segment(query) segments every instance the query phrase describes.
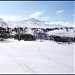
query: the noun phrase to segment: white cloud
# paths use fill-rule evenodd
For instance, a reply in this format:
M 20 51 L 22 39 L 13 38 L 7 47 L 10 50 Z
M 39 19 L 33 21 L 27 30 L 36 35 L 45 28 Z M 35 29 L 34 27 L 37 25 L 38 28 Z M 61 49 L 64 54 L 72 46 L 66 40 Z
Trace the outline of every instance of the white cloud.
M 29 18 L 33 18 L 38 19 L 44 21 L 48 21 L 49 19 L 49 17 L 45 16 L 43 16 L 45 11 L 44 8 L 42 11 L 38 11 L 34 12 L 29 15 Z
M 59 14 L 63 12 L 65 10 L 59 10 L 55 13 L 58 14 Z
M 38 19 L 44 21 L 48 21 L 49 19 L 49 17 L 45 16 L 43 16 L 45 11 L 44 8 L 42 11 L 38 11 L 34 12 L 29 15 L 29 18 L 33 18 Z
M 45 16 L 44 15 L 45 9 L 41 10 L 43 11 L 38 11 L 32 12 L 30 11 L 28 12 L 29 16 L 23 16 L 11 15 L 0 15 L 0 18 L 2 18 L 6 21 L 16 21 L 25 20 L 31 18 L 39 19 L 40 20 L 45 21 L 49 20 L 49 17 Z
M 48 21 L 49 19 L 49 17 L 41 17 L 40 21 L 41 20 L 44 21 Z
M 36 11 L 32 13 L 33 12 L 29 13 L 29 16 L 21 16 L 9 15 L 0 15 L 0 18 L 2 18 L 6 21 L 16 21 L 25 20 L 31 18 L 33 18 L 41 20 L 48 20 L 50 18 L 48 17 L 43 16 L 45 11 L 46 10 L 41 10 L 43 11 Z
M 43 11 L 37 11 L 35 12 L 30 14 L 29 17 L 30 18 L 35 18 L 38 19 L 41 15 L 42 17 Z
M 59 24 L 65 26 L 72 27 L 70 26 L 75 27 L 75 23 L 64 22 L 60 21 L 53 21 L 49 22 L 45 22 L 45 24 Z
M 46 24 L 62 24 L 64 22 L 58 21 L 53 21 L 49 22 L 46 22 Z
M 14 16 L 16 15 L 13 16 L 9 15 L 11 16 L 1 15 L 0 14 L 0 18 L 3 18 L 4 21 L 17 21 L 26 19 L 26 17 L 22 16 Z

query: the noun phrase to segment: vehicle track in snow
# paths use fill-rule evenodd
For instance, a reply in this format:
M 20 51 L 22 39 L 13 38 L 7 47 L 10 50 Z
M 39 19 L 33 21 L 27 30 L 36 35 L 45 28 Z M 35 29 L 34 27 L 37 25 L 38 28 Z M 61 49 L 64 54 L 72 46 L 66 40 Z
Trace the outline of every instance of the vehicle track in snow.
M 61 67 L 64 67 L 71 70 L 72 71 L 73 71 L 72 67 L 73 69 L 73 66 L 71 66 L 68 64 L 63 64 L 63 63 L 56 60 L 43 53 L 40 48 L 41 47 L 36 48 L 38 47 L 33 45 L 31 46 L 34 47 L 40 56 L 41 57 L 43 57 L 49 60 L 50 61 L 54 62 L 56 64 Z
M 2 51 L 6 56 L 11 58 L 16 64 L 17 62 L 17 66 L 18 64 L 22 70 L 27 73 L 36 73 L 34 70 L 25 63 L 24 64 L 21 60 L 17 59 L 15 55 L 13 55 L 9 52 L 3 49 Z M 13 50 L 15 47 L 14 48 L 11 47 Z M 6 46 L 8 46 L 7 44 Z
M 41 55 L 43 56 L 47 59 L 51 61 L 52 61 L 59 66 L 64 67 L 65 67 L 73 71 L 71 68 L 73 66 L 67 65 L 69 64 L 64 65 L 64 64 L 56 60 L 55 60 L 47 55 L 46 55 L 40 50 L 40 46 L 37 50 L 40 54 Z M 59 64 L 60 64 L 61 65 L 59 65 Z
M 59 66 L 62 67 L 66 67 L 68 69 L 72 70 L 72 71 L 74 70 L 70 67 L 73 67 L 67 64 L 66 65 L 61 62 L 60 62 L 56 60 L 55 60 L 42 52 L 39 46 L 39 48 L 35 47 L 37 46 L 31 45 L 29 45 L 35 48 L 38 53 L 39 55 L 40 53 L 40 57 L 43 57 L 44 55 L 44 58 L 48 59 L 48 60 L 53 62 Z M 14 46 L 13 50 L 15 48 Z
M 35 71 L 35 67 L 34 69 L 31 64 L 31 67 L 27 65 L 29 64 L 25 63 L 21 60 L 17 58 L 15 54 L 13 54 L 7 50 L 7 51 L 4 50 L 3 52 L 5 52 L 5 54 L 9 57 L 22 68 L 24 72 L 33 73 L 39 72 L 40 74 L 40 71 Z M 60 62 L 56 60 L 55 60 L 47 55 L 41 51 L 40 47 L 38 47 L 34 45 L 30 45 L 32 44 L 29 45 L 33 47 L 37 50 L 35 51 L 41 56 L 39 57 L 43 57 L 49 60 L 50 61 L 51 61 L 59 66 L 61 67 L 59 68 L 65 67 L 66 69 L 70 69 L 70 72 L 72 70 L 73 72 L 73 69 L 69 67 L 73 67 L 67 64 L 66 65 L 61 62 Z M 18 47 L 17 49 L 15 46 L 10 46 L 7 44 L 5 44 L 6 48 L 7 46 L 14 50 L 16 48 L 18 51 Z M 18 46 L 19 46 L 19 45 L 18 44 Z

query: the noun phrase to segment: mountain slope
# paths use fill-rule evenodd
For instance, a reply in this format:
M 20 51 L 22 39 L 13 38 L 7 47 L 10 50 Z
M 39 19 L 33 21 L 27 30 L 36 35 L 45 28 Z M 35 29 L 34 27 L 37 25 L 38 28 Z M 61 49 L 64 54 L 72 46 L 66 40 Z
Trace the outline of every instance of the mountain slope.
M 50 24 L 46 24 L 46 21 L 41 21 L 34 18 L 31 18 L 27 20 L 17 21 L 9 21 L 7 22 L 10 27 L 18 26 L 25 27 L 46 27 L 44 28 L 49 27 L 62 27 L 62 25 Z

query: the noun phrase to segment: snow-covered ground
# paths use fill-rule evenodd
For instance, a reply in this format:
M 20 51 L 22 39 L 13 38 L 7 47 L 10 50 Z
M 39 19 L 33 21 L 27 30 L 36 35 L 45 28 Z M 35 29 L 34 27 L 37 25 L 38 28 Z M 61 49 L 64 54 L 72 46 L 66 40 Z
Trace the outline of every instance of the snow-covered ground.
M 55 42 L 49 41 L 42 41 L 44 42 L 36 41 L 22 41 L 12 40 L 8 40 L 10 41 L 0 42 L 0 74 L 5 73 L 5 74 L 8 73 L 17 74 L 15 73 L 22 74 L 27 74 L 25 73 L 32 74 L 30 73 L 35 74 L 53 74 L 51 73 L 55 74 L 59 73 L 66 74 L 64 73 L 69 74 L 71 73 L 72 75 L 74 72 L 74 44 L 59 44 Z

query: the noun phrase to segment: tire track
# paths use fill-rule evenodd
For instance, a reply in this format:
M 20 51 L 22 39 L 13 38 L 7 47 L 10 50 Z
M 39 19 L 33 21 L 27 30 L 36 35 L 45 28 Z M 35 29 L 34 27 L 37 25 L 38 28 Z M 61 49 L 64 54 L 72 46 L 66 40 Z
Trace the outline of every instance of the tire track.
M 16 56 L 12 55 L 12 54 L 5 50 L 2 50 L 3 53 L 9 57 L 22 68 L 24 72 L 31 73 L 37 73 L 35 71 L 26 64 L 22 62 L 22 61 L 16 58 Z M 7 45 L 6 44 L 6 46 L 7 46 Z M 14 49 L 14 48 L 13 47 L 13 49 Z
M 61 67 L 65 67 L 73 71 L 70 67 L 72 66 L 66 65 L 65 65 L 57 61 L 46 55 L 40 51 L 40 48 L 39 48 L 36 50 L 40 53 L 40 57 L 42 55 L 49 60 L 52 61 L 58 65 L 60 64 Z
M 58 61 L 53 59 L 54 59 L 46 55 L 43 52 L 42 53 L 40 47 L 38 47 L 38 48 L 36 46 L 33 45 L 33 46 L 36 49 L 36 51 L 38 51 L 38 53 L 40 54 L 41 57 L 43 56 L 50 61 L 54 62 L 55 64 L 57 64 L 58 66 L 65 67 L 73 71 L 71 68 L 72 66 L 71 66 L 67 64 L 67 65 L 64 65 L 64 64 Z M 37 49 L 36 48 L 37 48 Z M 41 55 L 42 55 L 42 56 Z M 60 65 L 59 65 L 60 64 Z
M 31 73 L 31 72 L 36 73 L 38 71 L 36 70 L 37 71 L 33 70 L 36 68 L 31 67 L 31 68 L 26 64 L 24 63 L 20 60 L 16 58 L 16 55 L 14 55 L 8 51 L 7 53 L 6 51 L 7 56 L 8 56 L 20 66 L 23 70 L 23 71 Z M 44 56 L 44 58 L 48 59 L 48 60 L 53 62 L 59 66 L 68 68 L 69 69 L 73 71 L 70 67 L 70 65 L 65 65 L 62 63 L 56 60 L 55 60 L 52 58 L 48 56 L 41 51 L 40 46 L 38 49 L 37 46 L 33 45 L 31 45 L 29 46 L 35 47 L 36 51 L 39 53 L 40 57 Z M 7 48 L 7 46 L 14 50 L 15 48 L 17 49 L 19 49 L 14 46 L 13 47 L 8 45 L 6 45 Z M 25 68 L 26 66 L 26 70 Z M 18 44 L 18 46 L 19 46 L 19 45 Z M 4 51 L 5 51 L 5 50 L 4 49 Z M 71 65 L 71 67 L 72 67 L 72 66 Z

